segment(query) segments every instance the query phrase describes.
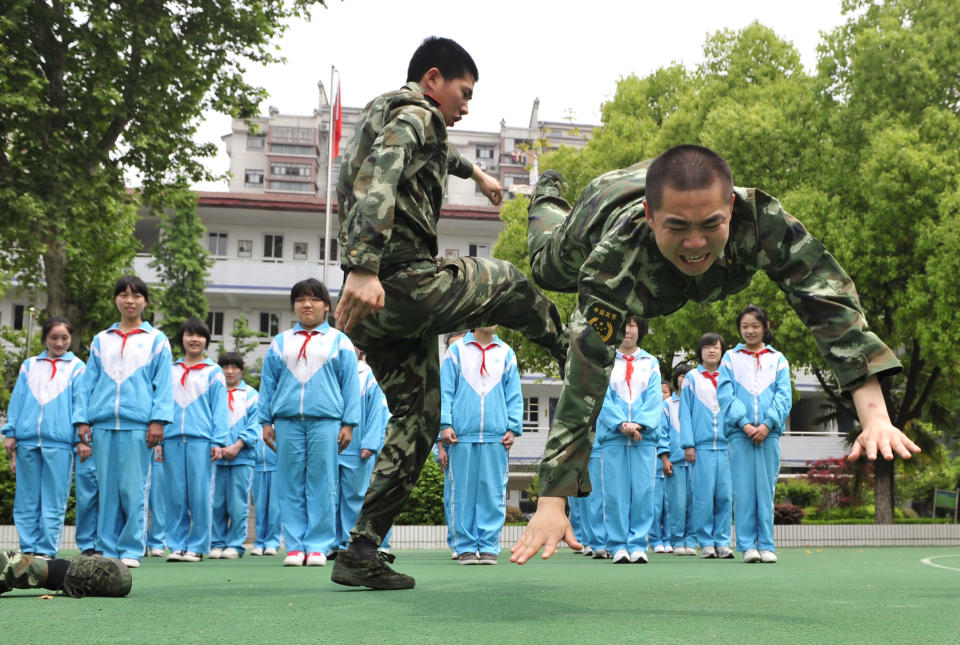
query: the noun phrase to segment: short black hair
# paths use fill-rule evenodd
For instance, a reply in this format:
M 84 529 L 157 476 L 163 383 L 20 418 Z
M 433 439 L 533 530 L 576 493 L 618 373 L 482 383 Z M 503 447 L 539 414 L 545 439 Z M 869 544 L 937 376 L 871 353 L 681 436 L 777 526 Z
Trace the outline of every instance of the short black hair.
M 219 356 L 218 363 L 221 368 L 230 365 L 237 367 L 241 370 L 245 368 L 243 356 L 239 353 L 235 352 L 227 352 Z
M 209 345 L 211 334 L 209 328 L 205 322 L 195 317 L 191 317 L 184 321 L 181 325 L 176 335 L 175 341 L 178 346 L 185 351 L 183 344 L 183 337 L 186 332 L 203 336 L 206 340 L 205 347 Z
M 649 327 L 648 321 L 645 317 L 634 314 L 626 316 L 626 323 L 633 322 L 638 326 L 638 336 L 637 338 L 638 342 L 648 333 Z
M 702 351 L 705 347 L 712 346 L 719 342 L 721 346 L 721 356 L 726 352 L 727 348 L 726 342 L 720 334 L 712 332 L 709 332 L 702 335 L 697 344 L 696 352 L 699 363 L 703 365 Z
M 671 380 L 675 392 L 679 389 L 679 380 L 681 376 L 684 376 L 693 369 L 692 366 L 687 363 L 681 363 L 675 367 Z
M 45 342 L 47 336 L 56 325 L 64 325 L 71 336 L 72 337 L 74 333 L 73 327 L 69 320 L 63 317 L 54 316 L 49 318 L 43 323 L 41 333 L 41 342 Z
M 733 190 L 733 181 L 732 170 L 724 158 L 714 151 L 703 146 L 688 144 L 682 144 L 669 148 L 654 159 L 647 171 L 645 181 L 645 197 L 650 216 L 661 207 L 663 191 L 667 187 L 680 191 L 694 190 L 707 188 L 717 181 L 721 182 L 725 195 L 730 196 Z
M 121 277 L 115 285 L 114 292 L 114 298 L 123 293 L 129 288 L 134 294 L 139 294 L 143 296 L 145 300 L 149 303 L 148 287 L 144 281 L 136 275 L 130 274 Z
M 472 75 L 474 81 L 478 81 L 479 77 L 477 67 L 469 53 L 459 44 L 448 38 L 430 36 L 424 39 L 412 56 L 408 67 L 407 82 L 419 82 L 429 69 L 436 67 L 440 72 L 442 77 L 447 81 Z
M 773 338 L 768 317 L 764 309 L 757 305 L 753 304 L 748 304 L 739 314 L 737 318 L 737 331 L 739 335 L 740 325 L 743 317 L 748 314 L 752 314 L 760 321 L 764 328 L 764 333 L 762 338 L 763 344 L 770 344 Z
M 448 349 L 452 342 L 461 338 L 466 335 L 467 331 L 462 330 L 449 333 L 445 336 L 444 342 Z
M 319 280 L 315 278 L 308 278 L 294 284 L 290 292 L 290 303 L 292 308 L 297 298 L 305 296 L 311 296 L 319 298 L 325 302 L 329 309 L 331 305 L 331 301 L 329 293 L 324 284 Z

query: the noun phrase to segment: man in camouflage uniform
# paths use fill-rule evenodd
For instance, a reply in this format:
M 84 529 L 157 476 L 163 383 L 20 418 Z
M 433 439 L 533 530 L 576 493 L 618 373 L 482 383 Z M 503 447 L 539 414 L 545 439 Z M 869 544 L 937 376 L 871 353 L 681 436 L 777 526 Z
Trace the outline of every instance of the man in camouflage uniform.
M 406 86 L 378 97 L 366 107 L 343 157 L 338 186 L 341 256 L 346 276 L 336 311 L 337 323 L 368 356 L 368 361 L 387 398 L 392 416 L 348 550 L 338 553 L 331 579 L 342 584 L 388 589 L 412 588 L 415 580 L 395 572 L 377 557 L 376 549 L 411 493 L 439 431 L 440 397 L 438 335 L 460 329 L 496 325 L 517 329 L 562 360 L 567 353 L 559 311 L 514 266 L 504 261 L 475 258 L 437 258 L 437 227 L 448 172 L 465 179 L 472 177 L 495 206 L 503 196 L 498 183 L 460 155 L 448 141 L 446 129 L 465 115 L 478 74 L 471 56 L 454 41 L 428 37 L 411 58 Z
M 132 587 L 132 578 L 128 568 L 118 560 L 97 555 L 91 556 L 78 556 L 70 560 L 60 559 L 49 560 L 13 551 L 0 551 L 0 594 L 16 588 L 41 588 L 53 591 L 62 591 L 67 595 L 74 597 L 92 596 L 125 597 Z
M 864 429 L 850 455 L 892 458 L 894 452 L 906 458 L 920 449 L 890 423 L 878 379 L 902 369 L 896 357 L 868 328 L 853 283 L 831 254 L 771 197 L 753 188 L 734 188 L 729 166 L 717 153 L 699 146 L 676 146 L 654 160 L 603 175 L 591 182 L 572 208 L 561 196 L 562 180 L 556 172 L 547 171 L 535 187 L 529 210 L 528 243 L 535 282 L 545 289 L 578 293 L 578 307 L 570 324 L 570 346 L 565 379 L 540 468 L 540 493 L 538 511 L 514 549 L 511 560 L 522 564 L 544 546 L 544 558 L 551 556 L 559 539 L 573 538 L 562 509 L 565 496 L 587 496 L 591 489 L 587 467 L 596 421 L 629 313 L 651 318 L 671 314 L 690 300 L 702 303 L 716 301 L 746 288 L 757 271 L 764 271 L 781 288 L 793 308 L 814 335 L 822 354 L 844 389 L 851 392 Z

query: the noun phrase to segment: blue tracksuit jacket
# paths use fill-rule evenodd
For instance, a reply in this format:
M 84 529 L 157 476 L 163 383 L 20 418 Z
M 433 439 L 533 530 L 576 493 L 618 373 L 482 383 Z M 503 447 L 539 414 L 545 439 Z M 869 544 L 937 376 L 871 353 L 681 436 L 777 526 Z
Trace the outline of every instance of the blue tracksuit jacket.
M 717 395 L 726 420 L 726 436 L 743 432 L 743 426 L 747 424 L 759 425 L 766 424 L 770 429 L 770 436 L 781 436 L 792 406 L 792 396 L 789 365 L 783 354 L 769 346 L 758 355 L 749 354 L 742 343 L 726 353 L 721 361 Z
M 23 362 L 7 409 L 7 422 L 1 430 L 7 438 L 15 438 L 19 446 L 55 446 L 72 450 L 78 439 L 72 422 L 75 410 L 81 416 L 85 416 L 83 409 L 85 402 L 81 385 L 81 378 L 85 370 L 85 364 L 70 351 L 56 359 L 52 359 L 44 352 Z
M 684 380 L 681 396 L 680 418 L 681 428 L 681 446 L 692 445 L 717 450 L 727 450 L 727 443 L 723 415 L 717 397 L 717 391 L 710 379 L 704 376 L 706 370 L 702 365 L 698 365 L 696 370 L 689 372 Z
M 187 370 L 181 358 L 172 367 L 172 385 L 175 403 L 173 423 L 166 429 L 164 439 L 166 443 L 173 440 L 205 439 L 221 447 L 227 445 L 229 426 L 228 402 L 224 375 L 221 368 L 209 358 Z
M 225 446 L 233 445 L 238 439 L 244 441 L 244 446 L 233 460 L 229 461 L 223 460 L 216 462 L 220 466 L 243 465 L 255 466 L 257 460 L 257 450 L 260 433 L 259 416 L 257 408 L 259 397 L 258 391 L 242 381 L 234 388 L 227 388 L 227 403 L 229 423 L 228 435 Z M 270 449 L 266 448 L 269 452 L 274 453 Z
M 359 426 L 355 428 L 351 442 L 340 454 L 341 456 L 358 455 L 365 449 L 377 454 L 383 446 L 386 426 L 390 415 L 385 396 L 375 378 L 369 365 L 361 361 L 358 365 L 358 377 L 360 389 L 361 413 L 361 421 Z
M 634 441 L 619 430 L 624 422 L 633 422 L 642 426 L 640 444 L 658 446 L 657 455 L 667 451 L 668 446 L 661 434 L 660 422 L 662 397 L 658 360 L 643 349 L 639 349 L 630 357 L 626 357 L 618 350 L 604 404 L 597 420 L 595 442 L 604 445 L 635 445 Z M 630 382 L 626 382 L 627 358 L 632 358 L 632 373 Z

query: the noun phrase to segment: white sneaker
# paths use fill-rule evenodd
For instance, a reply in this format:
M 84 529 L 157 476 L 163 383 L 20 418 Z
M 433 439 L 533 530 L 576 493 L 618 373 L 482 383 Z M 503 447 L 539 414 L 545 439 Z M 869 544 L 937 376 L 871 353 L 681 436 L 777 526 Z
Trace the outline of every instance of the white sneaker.
M 197 552 L 187 551 L 181 555 L 183 562 L 200 562 L 203 558 L 203 554 Z
M 168 554 L 166 558 L 166 562 L 182 562 L 185 551 L 178 550 L 176 551 L 172 551 Z
M 658 545 L 653 548 L 654 553 L 660 554 L 665 553 L 667 552 L 664 546 L 662 545 Z
M 129 568 L 140 568 L 141 564 L 140 560 L 132 558 L 121 558 L 121 562 Z
M 761 561 L 761 556 L 758 550 L 754 548 L 751 548 L 744 552 L 743 558 L 745 563 L 755 563 Z
M 454 551 L 452 551 L 451 554 L 451 560 L 457 560 L 458 558 L 458 554 Z
M 588 557 L 592 557 L 594 554 L 593 548 L 589 546 L 585 546 L 581 552 L 581 555 Z
M 666 545 L 662 548 L 664 548 L 664 552 L 669 554 L 674 552 L 674 548 L 670 545 Z
M 277 555 L 277 548 L 271 547 L 267 548 L 265 548 L 262 552 L 264 556 L 273 556 Z
M 222 557 L 223 549 L 219 548 L 211 548 L 208 554 L 208 559 L 221 559 Z
M 760 550 L 759 554 L 761 562 L 766 563 L 775 563 L 779 560 L 775 552 L 767 550 Z
M 686 550 L 686 555 L 691 556 L 697 556 L 698 554 L 697 549 L 694 547 L 686 547 L 685 552 Z
M 629 563 L 631 562 L 630 555 L 625 549 L 621 549 L 616 551 L 613 557 L 613 562 L 616 564 Z
M 222 550 L 221 558 L 226 559 L 235 560 L 240 558 L 240 554 L 238 550 L 232 547 L 227 547 Z
M 677 546 L 679 547 L 674 548 L 673 553 L 676 556 L 684 556 L 688 553 L 686 553 L 686 548 L 681 546 Z
M 153 548 L 149 550 L 152 557 L 162 557 L 166 551 L 162 548 Z
M 717 558 L 717 554 L 715 548 L 712 546 L 706 546 L 701 549 L 701 558 L 706 559 L 713 559 Z
M 250 552 L 251 557 L 252 556 L 263 556 L 264 554 L 264 549 L 261 547 L 254 547 Z
M 644 564 L 648 563 L 648 557 L 646 551 L 638 550 L 630 554 L 630 562 Z
M 610 559 L 612 554 L 606 549 L 601 548 L 594 552 L 593 559 Z
M 302 551 L 289 551 L 281 564 L 284 566 L 301 566 L 304 564 L 305 556 Z
M 306 566 L 325 566 L 327 562 L 327 559 L 324 553 L 318 552 L 311 552 L 306 559 Z
M 733 550 L 728 546 L 720 546 L 716 548 L 717 557 L 721 559 L 731 559 L 735 557 Z

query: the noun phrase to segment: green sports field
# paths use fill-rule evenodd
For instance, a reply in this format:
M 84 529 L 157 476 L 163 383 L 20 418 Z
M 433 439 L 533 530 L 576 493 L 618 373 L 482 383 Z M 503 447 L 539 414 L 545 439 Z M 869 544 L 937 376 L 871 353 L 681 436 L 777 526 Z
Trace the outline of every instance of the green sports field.
M 55 597 L 44 601 L 36 590 L 18 590 L 2 596 L 1 643 L 170 642 L 290 643 L 300 642 L 381 643 L 697 643 L 960 643 L 960 548 L 932 547 L 831 549 L 780 549 L 781 562 L 769 565 L 653 554 L 648 565 L 617 565 L 561 551 L 548 561 L 537 560 L 521 567 L 507 564 L 505 554 L 497 567 L 460 566 L 441 551 L 399 552 L 396 567 L 418 579 L 415 590 L 384 592 L 350 589 L 329 582 L 330 568 L 282 568 L 279 557 L 247 557 L 242 560 L 168 564 L 157 558 L 147 559 L 134 574 L 133 592 L 125 599 Z

